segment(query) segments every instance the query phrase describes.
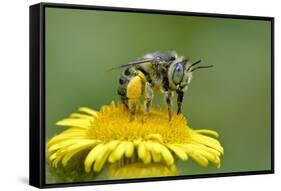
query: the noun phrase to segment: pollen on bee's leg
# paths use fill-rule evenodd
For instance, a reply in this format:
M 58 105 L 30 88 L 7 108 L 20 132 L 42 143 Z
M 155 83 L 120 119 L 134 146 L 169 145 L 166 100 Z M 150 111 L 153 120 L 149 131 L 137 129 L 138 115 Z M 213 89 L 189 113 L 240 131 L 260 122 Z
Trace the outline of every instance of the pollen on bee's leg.
M 141 97 L 142 93 L 142 80 L 139 76 L 135 76 L 137 77 L 132 78 L 127 87 L 127 89 L 126 96 L 130 99 L 136 99 Z

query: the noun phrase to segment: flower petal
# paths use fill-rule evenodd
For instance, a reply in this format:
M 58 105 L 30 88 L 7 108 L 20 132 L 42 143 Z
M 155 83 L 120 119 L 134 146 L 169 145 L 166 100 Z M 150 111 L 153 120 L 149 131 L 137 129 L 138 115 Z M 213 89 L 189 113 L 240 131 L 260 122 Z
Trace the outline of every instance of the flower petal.
M 56 153 L 53 153 L 49 158 L 50 161 L 54 161 L 52 160 L 56 159 L 57 155 Z
M 187 154 L 186 153 L 183 148 L 176 146 L 178 145 L 171 144 L 167 144 L 168 147 L 182 160 L 187 160 L 188 158 Z
M 220 135 L 215 131 L 207 129 L 200 129 L 198 130 L 193 130 L 197 133 L 200 133 L 210 135 L 217 137 Z
M 155 143 L 152 141 L 148 141 L 146 145 L 147 149 L 151 152 L 152 158 L 154 162 L 160 162 L 162 158 L 159 150 L 157 150 L 157 144 L 155 147 Z
M 84 162 L 85 170 L 86 172 L 90 172 L 91 171 L 91 167 L 93 163 L 96 159 L 103 148 L 103 144 L 99 144 L 93 148 L 88 154 Z
M 55 158 L 57 159 L 53 160 L 52 164 L 56 169 L 58 166 L 59 161 L 60 162 L 62 157 L 64 156 L 62 155 L 59 156 Z
M 144 142 L 140 142 L 138 145 L 138 156 L 141 160 L 142 158 L 142 161 L 145 161 L 147 153 L 147 152 Z
M 62 162 L 63 165 L 66 166 L 68 162 L 74 155 L 83 150 L 98 143 L 99 142 L 94 140 L 92 141 L 88 141 L 82 142 L 78 144 L 74 145 L 71 145 L 71 146 L 67 148 L 67 154 L 63 157 Z
M 126 142 L 124 141 L 122 141 L 113 151 L 109 157 L 108 161 L 111 163 L 113 163 L 121 159 L 121 158 L 125 152 L 126 146 Z
M 57 122 L 56 125 L 63 126 L 71 126 L 76 127 L 87 128 L 91 126 L 91 121 L 87 119 L 79 119 L 67 118 L 62 120 Z
M 125 145 L 126 149 L 125 147 L 125 156 L 128 158 L 132 157 L 132 156 L 134 152 L 134 145 L 131 141 L 127 141 Z
M 161 155 L 163 158 L 167 165 L 172 165 L 174 163 L 174 159 L 172 155 L 168 149 L 164 146 L 156 142 L 155 141 L 154 146 L 155 148 L 160 151 Z
M 85 169 L 86 172 L 90 172 L 92 164 L 95 162 L 94 171 L 100 171 L 107 159 L 111 151 L 115 149 L 115 148 L 119 143 L 121 141 L 115 140 L 113 140 L 106 144 L 100 144 L 90 151 L 86 158 L 84 163 Z
M 98 112 L 89 108 L 85 107 L 80 107 L 78 110 L 81 112 L 83 112 L 91 115 L 96 117 Z
M 214 155 L 218 156 L 219 157 L 222 153 L 215 149 L 210 147 L 206 146 L 205 145 L 196 143 L 195 145 L 199 147 L 201 149 L 211 153 Z
M 197 135 L 193 135 L 193 139 L 194 141 L 208 146 L 217 150 L 222 153 L 224 152 L 223 148 L 217 140 L 213 138 L 198 134 Z
M 197 146 L 195 146 L 196 150 L 196 152 L 197 152 L 201 155 L 208 159 L 208 160 L 212 162 L 218 167 L 220 164 L 220 160 L 218 156 L 213 154 L 212 152 L 207 152 L 209 151 L 204 150 Z
M 101 152 L 99 154 L 97 158 L 96 159 L 93 169 L 95 172 L 99 172 L 102 168 L 107 160 L 108 157 L 110 153 L 110 150 L 108 145 L 104 145 Z
M 185 152 L 196 161 L 199 165 L 203 166 L 207 166 L 208 164 L 208 160 L 198 152 L 197 151 L 195 147 L 193 146 L 195 145 L 190 144 L 181 145 L 183 146 L 184 149 L 185 147 Z
M 205 157 L 198 153 L 189 153 L 190 156 L 200 165 L 206 167 L 207 166 L 209 162 L 208 161 Z
M 69 116 L 72 118 L 76 118 L 80 119 L 78 118 L 90 120 L 92 123 L 94 120 L 93 116 L 86 115 L 78 113 L 73 113 Z
M 102 150 L 98 155 L 95 162 L 93 170 L 97 172 L 99 172 L 102 168 L 107 160 L 112 150 L 114 150 L 116 147 L 120 142 L 121 141 L 115 140 L 111 141 L 109 143 L 105 144 L 103 149 Z
M 64 142 L 69 140 L 73 140 L 82 139 L 84 140 L 84 135 L 76 134 L 72 134 L 68 135 L 59 135 L 52 138 L 47 144 L 47 148 L 49 149 L 52 145 L 57 144 L 61 142 Z
M 48 148 L 48 152 L 52 152 L 62 148 L 65 147 L 75 144 L 81 140 L 84 140 L 82 139 L 70 139 L 68 140 L 62 141 L 54 144 L 52 145 Z

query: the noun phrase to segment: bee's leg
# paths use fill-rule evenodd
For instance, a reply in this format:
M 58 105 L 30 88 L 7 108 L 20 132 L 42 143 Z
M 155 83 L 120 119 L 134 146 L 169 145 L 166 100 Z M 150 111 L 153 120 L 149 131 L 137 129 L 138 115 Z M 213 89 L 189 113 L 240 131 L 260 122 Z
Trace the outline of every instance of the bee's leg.
M 172 96 L 172 92 L 168 91 L 166 91 L 165 93 L 164 91 L 165 98 L 168 108 L 168 112 L 169 122 L 172 118 L 172 102 L 171 104 Z
M 182 91 L 177 91 L 177 114 L 180 114 L 181 112 L 181 108 L 183 100 L 184 94 L 184 92 Z
M 128 98 L 124 96 L 121 96 L 121 100 L 123 104 L 124 104 L 127 109 L 129 109 L 128 102 Z
M 135 116 L 140 97 L 142 96 L 142 79 L 138 76 L 134 76 L 136 77 L 132 78 L 128 84 L 127 89 L 126 96 L 128 99 L 128 103 L 129 109 L 131 113 L 131 120 L 133 120 Z
M 131 122 L 134 118 L 136 114 L 137 110 L 138 103 L 138 99 L 129 99 L 128 102 L 130 104 L 128 104 L 131 116 L 130 115 L 130 120 Z
M 144 116 L 147 116 L 149 112 L 153 97 L 153 90 L 152 85 L 148 82 L 146 82 L 145 87 L 145 94 L 144 109 Z

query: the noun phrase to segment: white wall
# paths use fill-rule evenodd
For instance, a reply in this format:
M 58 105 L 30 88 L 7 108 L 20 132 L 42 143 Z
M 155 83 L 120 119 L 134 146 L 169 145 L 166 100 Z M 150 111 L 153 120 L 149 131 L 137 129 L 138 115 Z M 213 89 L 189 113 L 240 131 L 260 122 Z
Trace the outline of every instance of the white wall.
M 33 0 L 15 0 L 13 1 L 1 1 L 0 20 L 0 84 L 0 143 L 0 186 L 1 190 L 36 190 L 35 188 L 28 186 L 28 96 L 29 87 L 28 81 L 29 29 L 28 10 L 29 5 L 40 2 Z M 78 187 L 68 188 L 68 190 L 87 190 L 91 189 L 102 190 L 122 190 L 126 191 L 154 190 L 204 190 L 253 190 L 267 190 L 277 186 L 281 179 L 280 170 L 280 127 L 280 102 L 281 92 L 278 86 L 281 80 L 280 56 L 280 36 L 281 32 L 280 17 L 280 5 L 278 11 L 278 0 L 262 0 L 249 1 L 243 0 L 234 0 L 230 1 L 222 0 L 143 0 L 136 1 L 128 0 L 98 0 L 94 1 L 88 0 L 51 1 L 48 2 L 55 2 L 81 4 L 113 6 L 160 9 L 189 11 L 198 12 L 202 12 L 251 15 L 270 16 L 276 17 L 275 24 L 276 24 L 275 37 L 276 58 L 275 62 L 276 66 L 276 137 L 276 156 L 276 175 L 262 175 L 206 179 L 184 180 L 161 182 L 139 183 L 106 185 L 91 187 Z

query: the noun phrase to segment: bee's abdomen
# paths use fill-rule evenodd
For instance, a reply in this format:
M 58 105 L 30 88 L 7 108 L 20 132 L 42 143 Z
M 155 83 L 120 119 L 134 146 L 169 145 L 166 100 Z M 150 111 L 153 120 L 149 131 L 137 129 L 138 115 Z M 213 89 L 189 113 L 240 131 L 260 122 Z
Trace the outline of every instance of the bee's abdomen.
M 133 74 L 130 70 L 130 68 L 127 68 L 121 75 L 119 79 L 118 94 L 122 97 L 126 97 L 127 88 L 128 84 L 130 81 L 135 75 L 133 75 Z
M 127 79 L 122 76 L 121 76 L 119 80 L 118 93 L 120 96 L 125 96 L 126 94 L 126 89 L 129 82 L 129 79 Z

